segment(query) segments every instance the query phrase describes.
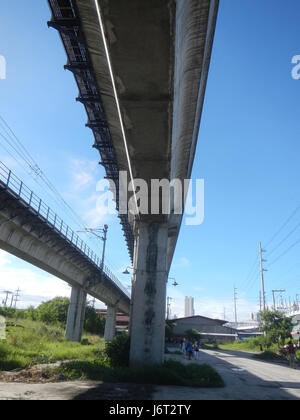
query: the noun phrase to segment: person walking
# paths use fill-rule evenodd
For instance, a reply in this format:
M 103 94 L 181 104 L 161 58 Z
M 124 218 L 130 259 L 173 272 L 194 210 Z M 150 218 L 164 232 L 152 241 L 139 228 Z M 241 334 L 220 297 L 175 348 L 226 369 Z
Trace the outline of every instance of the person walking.
M 184 338 L 181 342 L 181 350 L 183 353 L 184 357 L 186 357 L 186 339 Z
M 187 350 L 188 360 L 191 360 L 193 355 L 193 344 L 191 340 L 189 340 L 187 344 Z
M 287 346 L 287 351 L 289 359 L 290 365 L 290 366 L 293 370 L 295 367 L 295 356 L 296 352 L 295 347 L 292 341 L 290 340 Z
M 199 343 L 196 341 L 194 345 L 194 356 L 195 360 L 199 360 Z

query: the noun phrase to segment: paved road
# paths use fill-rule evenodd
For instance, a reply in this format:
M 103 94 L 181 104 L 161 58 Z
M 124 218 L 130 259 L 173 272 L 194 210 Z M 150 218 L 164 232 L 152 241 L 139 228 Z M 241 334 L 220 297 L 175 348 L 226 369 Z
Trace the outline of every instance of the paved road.
M 238 351 L 221 351 L 201 351 L 199 363 L 207 363 L 214 367 L 222 377 L 227 386 L 222 389 L 197 389 L 177 387 L 157 387 L 153 399 L 172 400 L 275 400 L 294 400 L 300 399 L 300 370 L 292 370 L 286 365 L 281 365 L 255 360 L 252 354 Z M 182 361 L 182 357 L 178 356 L 177 359 Z M 185 363 L 191 363 L 186 360 Z
M 222 377 L 226 384 L 226 388 L 216 389 L 199 389 L 183 387 L 165 386 L 155 386 L 154 390 L 150 389 L 143 392 L 147 399 L 175 401 L 183 400 L 300 400 L 300 370 L 291 370 L 287 366 L 274 364 L 253 360 L 252 355 L 243 352 L 229 351 L 201 351 L 200 363 L 207 363 L 214 367 Z M 94 399 L 139 399 L 137 389 L 131 389 L 124 384 L 103 384 L 89 381 L 83 382 L 77 381 L 68 383 L 34 384 L 0 383 L 0 400 L 7 399 L 44 400 L 69 400 L 81 398 Z M 182 356 L 167 356 L 173 359 L 183 361 Z M 191 363 L 185 359 L 184 363 Z

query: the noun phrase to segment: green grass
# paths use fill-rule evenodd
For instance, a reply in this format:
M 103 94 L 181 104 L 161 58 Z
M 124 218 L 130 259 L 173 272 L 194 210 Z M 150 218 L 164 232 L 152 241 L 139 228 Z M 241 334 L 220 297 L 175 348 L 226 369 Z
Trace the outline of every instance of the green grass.
M 25 368 L 38 364 L 45 364 L 69 360 L 87 360 L 92 357 L 96 357 L 100 350 L 104 350 L 104 340 L 98 337 L 90 336 L 85 337 L 93 344 L 89 345 L 82 345 L 78 343 L 67 342 L 64 338 L 64 329 L 54 326 L 48 326 L 40 322 L 36 322 L 24 320 L 20 320 L 15 323 L 9 321 L 7 329 L 7 340 L 0 340 L 0 370 L 3 371 Z
M 224 383 L 222 379 L 216 371 L 208 365 L 204 365 L 194 364 L 184 365 L 179 362 L 173 361 L 167 361 L 162 366 L 158 365 L 145 366 L 133 368 L 110 368 L 108 361 L 99 360 L 94 361 L 76 362 L 65 363 L 60 367 L 55 370 L 56 374 L 62 374 L 67 380 L 94 380 L 108 382 L 117 382 L 141 384 L 166 385 L 197 387 L 224 387 Z
M 278 360 L 285 360 L 285 357 L 278 355 L 278 345 L 276 344 L 269 345 L 267 348 L 264 341 L 264 337 L 259 338 L 252 338 L 245 340 L 241 341 L 237 341 L 230 343 L 218 344 L 218 346 L 213 346 L 214 349 L 251 352 L 256 352 L 253 357 L 259 360 L 273 361 Z M 296 350 L 296 356 L 300 361 L 300 350 Z M 262 344 L 263 348 L 263 353 L 261 353 L 259 344 Z M 208 348 L 210 346 L 205 346 Z
M 265 351 L 266 347 L 266 346 L 264 342 L 264 337 L 260 338 L 252 338 L 239 341 L 235 341 L 230 343 L 226 343 L 215 345 L 213 347 L 214 349 L 227 350 L 239 351 L 252 352 L 260 352 L 260 344 L 262 344 Z M 277 348 L 277 344 L 276 346 L 275 344 L 268 348 L 268 350 L 276 352 Z
M 64 380 L 74 380 L 85 379 L 109 382 L 122 382 L 140 384 L 173 385 L 196 387 L 223 387 L 224 383 L 218 373 L 208 365 L 191 364 L 185 365 L 175 361 L 167 361 L 164 365 L 146 366 L 133 368 L 123 367 L 112 367 L 112 362 L 104 353 L 104 340 L 94 336 L 85 336 L 82 344 L 69 342 L 64 339 L 64 330 L 59 327 L 46 325 L 42 323 L 25 320 L 10 321 L 7 327 L 7 340 L 0 340 L 0 371 L 8 371 L 27 368 L 39 364 L 47 364 L 59 361 L 63 362 L 61 366 L 48 368 L 54 377 L 62 373 Z

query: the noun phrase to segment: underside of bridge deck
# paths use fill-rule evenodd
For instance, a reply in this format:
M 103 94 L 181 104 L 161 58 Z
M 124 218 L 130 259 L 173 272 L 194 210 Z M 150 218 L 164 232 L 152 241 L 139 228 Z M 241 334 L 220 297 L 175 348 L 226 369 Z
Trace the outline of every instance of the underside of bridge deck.
M 144 179 L 150 186 L 153 179 L 183 179 L 190 178 L 196 149 L 218 9 L 218 0 L 73 0 L 71 14 L 76 19 L 86 53 L 85 59 L 101 96 L 101 104 L 110 136 L 118 170 L 127 172 L 129 181 L 136 178 Z M 122 222 L 129 223 L 135 240 L 132 308 L 131 315 L 131 363 L 159 363 L 163 361 L 166 284 L 182 220 L 182 215 L 176 215 L 172 207 L 169 215 L 128 215 Z M 60 0 L 49 0 L 54 14 L 57 6 L 62 4 Z M 78 73 L 78 63 L 75 67 L 69 54 L 69 68 Z M 58 22 L 66 16 L 56 14 L 51 20 Z M 60 30 L 64 27 L 64 38 L 68 29 L 61 21 Z M 149 195 L 149 210 L 151 207 L 151 199 Z

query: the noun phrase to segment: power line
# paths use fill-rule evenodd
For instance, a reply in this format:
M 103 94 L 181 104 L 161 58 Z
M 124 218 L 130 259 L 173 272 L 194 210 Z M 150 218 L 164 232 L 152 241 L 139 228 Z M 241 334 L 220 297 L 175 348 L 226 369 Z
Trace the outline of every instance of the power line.
M 86 224 L 83 220 L 64 199 L 56 188 L 45 174 L 21 141 L 16 135 L 4 118 L 0 114 L 0 145 L 9 155 L 34 181 L 42 190 L 45 194 L 53 199 L 56 205 L 61 209 L 68 214 L 78 228 L 82 230 L 86 230 Z M 98 247 L 98 243 L 92 234 L 88 234 L 88 240 L 92 242 L 94 246 Z M 113 263 L 107 258 L 108 263 L 113 266 L 117 273 L 118 269 L 114 263 Z
M 286 235 L 278 245 L 274 248 L 273 249 L 270 253 L 268 253 L 269 256 L 273 254 L 289 237 L 300 227 L 300 223 L 298 223 L 295 228 L 291 229 L 293 230 L 289 232 L 288 235 Z
M 46 195 L 50 196 L 63 211 L 68 213 L 71 218 L 76 225 L 81 228 L 85 228 L 85 223 L 81 218 L 64 199 L 55 187 L 44 173 L 25 147 L 15 134 L 3 117 L 0 114 L 0 129 L 5 132 L 0 133 L 0 145 L 16 162 L 40 187 Z M 89 239 L 95 244 L 94 238 L 89 235 Z
M 300 208 L 300 206 L 299 204 L 296 208 L 288 218 L 283 224 L 278 231 L 274 234 L 270 240 L 266 245 L 267 248 L 281 232 L 287 225 L 290 221 L 296 215 Z
M 245 285 L 248 285 L 251 280 L 252 279 L 254 274 L 255 274 L 255 270 L 258 265 L 259 259 L 257 255 L 255 259 L 255 260 L 245 280 L 242 284 L 241 288 L 248 287 Z
M 270 263 L 268 267 L 270 267 L 276 263 L 277 262 L 291 250 L 299 243 L 300 243 L 300 239 L 299 239 L 295 242 L 289 247 L 281 254 L 274 260 Z

